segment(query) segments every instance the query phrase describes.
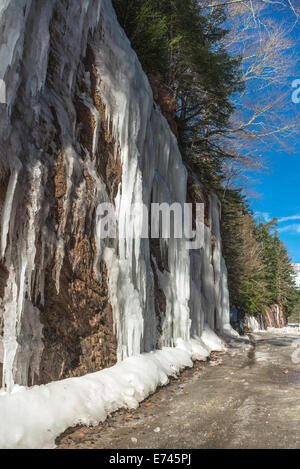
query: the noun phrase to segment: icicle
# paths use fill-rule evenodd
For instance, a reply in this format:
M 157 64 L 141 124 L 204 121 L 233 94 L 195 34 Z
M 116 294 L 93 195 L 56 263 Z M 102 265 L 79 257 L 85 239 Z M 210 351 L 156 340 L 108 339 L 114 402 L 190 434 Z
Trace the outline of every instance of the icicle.
M 10 217 L 12 209 L 13 200 L 17 182 L 18 176 L 18 172 L 16 169 L 12 171 L 9 182 L 5 201 L 2 214 L 1 233 L 1 257 L 3 260 L 7 244 L 7 236 L 9 231 Z
M 4 321 L 3 336 L 3 346 L 4 350 L 3 357 L 3 386 L 6 390 L 11 391 L 14 385 L 15 359 L 18 346 L 18 335 L 20 334 L 21 320 L 25 298 L 31 299 L 31 280 L 35 265 L 35 258 L 36 248 L 35 244 L 36 238 L 36 221 L 38 218 L 40 199 L 41 171 L 39 162 L 32 170 L 32 176 L 30 196 L 30 200 L 28 206 L 28 222 L 24 225 L 24 229 L 18 246 L 14 247 L 17 251 L 17 256 L 13 256 L 14 260 L 9 269 L 9 275 L 4 294 L 3 305 L 3 317 Z

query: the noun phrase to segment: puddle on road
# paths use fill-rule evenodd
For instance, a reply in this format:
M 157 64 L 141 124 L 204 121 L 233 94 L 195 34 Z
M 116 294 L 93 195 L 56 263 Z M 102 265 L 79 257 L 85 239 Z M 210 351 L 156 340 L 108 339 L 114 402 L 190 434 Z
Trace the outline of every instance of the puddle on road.
M 256 360 L 255 359 L 255 347 L 254 344 L 248 353 L 248 361 L 247 366 L 252 366 L 254 365 Z
M 251 348 L 248 353 L 247 358 L 248 356 L 248 361 L 247 366 L 253 367 L 252 366 L 255 364 L 256 360 L 255 351 L 256 353 L 256 342 L 254 338 L 251 334 L 248 334 L 249 339 L 251 344 Z
M 288 377 L 288 384 L 292 384 L 298 386 L 300 386 L 300 373 L 295 373 L 294 375 L 294 373 Z

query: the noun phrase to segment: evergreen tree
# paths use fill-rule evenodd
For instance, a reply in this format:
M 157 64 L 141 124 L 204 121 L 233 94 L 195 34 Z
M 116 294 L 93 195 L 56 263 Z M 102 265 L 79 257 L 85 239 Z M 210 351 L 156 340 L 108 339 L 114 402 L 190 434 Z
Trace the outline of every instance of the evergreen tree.
M 167 17 L 162 13 L 160 8 L 157 8 L 157 2 L 152 0 L 113 0 L 113 5 L 117 15 L 120 24 L 123 28 L 130 41 L 133 48 L 136 52 L 143 67 L 146 72 L 157 71 L 165 75 L 168 69 L 168 58 L 171 45 L 169 41 L 168 34 Z
M 287 314 L 291 312 L 296 299 L 296 295 L 293 268 L 289 257 L 286 248 L 278 236 L 278 232 L 273 232 L 277 224 L 276 218 L 264 225 L 261 220 L 255 230 L 256 237 L 261 246 L 261 257 L 265 267 L 265 277 L 267 284 L 266 301 L 269 303 L 279 303 L 283 305 Z
M 290 258 L 284 245 L 279 238 L 275 229 L 278 221 L 275 219 L 265 224 L 261 221 L 256 225 L 251 212 L 244 197 L 236 190 L 227 190 L 223 203 L 223 218 L 222 229 L 223 249 L 228 271 L 229 288 L 232 302 L 251 314 L 264 312 L 267 305 L 277 303 L 282 305 L 286 314 L 290 314 L 299 299 L 299 295 L 296 290 L 294 282 L 294 273 Z
M 255 237 L 255 222 L 243 196 L 241 195 L 240 191 L 232 190 L 228 190 L 223 201 L 222 230 L 223 250 L 228 270 L 228 280 L 231 300 L 235 305 L 240 306 L 249 313 L 263 312 L 266 301 L 266 287 L 264 265 L 261 258 L 261 249 Z
M 164 83 L 178 102 L 178 118 L 180 134 L 179 142 L 182 153 L 190 162 L 196 164 L 200 172 L 203 167 L 203 175 L 220 172 L 221 167 L 218 161 L 226 156 L 224 145 L 220 146 L 218 136 L 229 127 L 229 119 L 233 110 L 231 96 L 242 88 L 239 70 L 241 58 L 228 55 L 221 44 L 227 32 L 223 26 L 226 18 L 223 10 L 219 8 L 208 16 L 204 14 L 197 0 L 113 0 L 118 18 L 139 58 L 146 73 L 159 71 L 162 75 Z

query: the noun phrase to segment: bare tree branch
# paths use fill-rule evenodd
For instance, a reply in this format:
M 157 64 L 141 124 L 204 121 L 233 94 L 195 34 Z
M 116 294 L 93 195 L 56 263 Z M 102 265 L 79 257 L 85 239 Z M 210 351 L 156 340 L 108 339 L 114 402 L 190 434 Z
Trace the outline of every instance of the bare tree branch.
M 300 18 L 300 13 L 293 3 L 292 0 L 260 0 L 261 2 L 266 4 L 275 6 L 288 7 L 294 14 L 297 18 Z M 204 6 L 204 8 L 207 8 L 224 7 L 236 4 L 242 4 L 250 3 L 250 6 L 252 10 L 253 8 L 253 4 L 252 0 L 229 0 L 227 1 L 216 1 L 213 3 Z

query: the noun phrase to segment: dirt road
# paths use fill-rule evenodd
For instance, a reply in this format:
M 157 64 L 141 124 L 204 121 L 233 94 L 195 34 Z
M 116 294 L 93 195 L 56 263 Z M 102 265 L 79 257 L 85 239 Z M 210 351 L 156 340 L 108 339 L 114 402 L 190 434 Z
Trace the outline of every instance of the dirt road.
M 90 428 L 82 427 L 68 430 L 59 440 L 59 448 L 88 448 L 93 449 L 110 448 L 126 449 L 143 448 L 168 449 L 183 448 L 300 448 L 300 364 L 294 364 L 290 356 L 296 350 L 295 342 L 300 336 L 282 336 L 262 333 L 251 336 L 251 343 L 236 341 L 229 343 L 229 351 L 206 364 L 196 363 L 194 368 L 183 373 L 180 379 L 161 389 L 140 406 L 137 410 L 129 411 L 124 409 L 114 415 L 98 427 Z

